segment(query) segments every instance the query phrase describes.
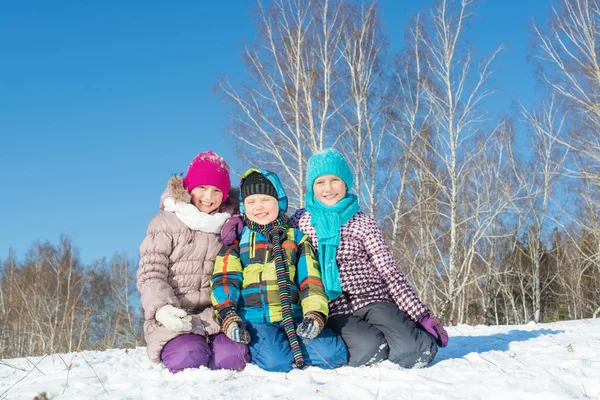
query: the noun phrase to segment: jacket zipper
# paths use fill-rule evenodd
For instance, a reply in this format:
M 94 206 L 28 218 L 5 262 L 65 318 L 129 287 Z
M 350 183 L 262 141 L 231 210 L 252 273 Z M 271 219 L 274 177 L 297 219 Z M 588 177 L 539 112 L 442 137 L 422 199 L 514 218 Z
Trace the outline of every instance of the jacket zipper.
M 263 305 L 263 323 L 266 323 L 267 321 L 266 314 L 264 311 L 265 305 L 268 313 L 268 306 L 266 303 L 266 301 L 263 290 L 263 281 L 262 277 L 263 273 L 262 270 L 259 274 L 260 289 L 261 297 Z

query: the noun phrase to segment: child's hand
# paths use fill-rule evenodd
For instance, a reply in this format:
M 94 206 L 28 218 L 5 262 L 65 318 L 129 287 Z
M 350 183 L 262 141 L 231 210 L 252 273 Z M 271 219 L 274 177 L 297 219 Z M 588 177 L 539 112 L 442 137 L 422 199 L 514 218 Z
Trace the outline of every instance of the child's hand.
M 232 244 L 241 233 L 243 229 L 244 225 L 243 220 L 240 213 L 233 215 L 226 221 L 221 230 L 221 237 L 223 244 L 228 246 Z
M 169 304 L 161 307 L 155 314 L 155 319 L 164 326 L 168 329 L 175 332 L 188 332 L 192 330 L 191 316 L 187 314 L 185 310 L 175 307 Z
M 308 339 L 313 339 L 317 337 L 321 332 L 324 327 L 325 323 L 325 316 L 319 312 L 311 311 L 305 314 L 302 323 L 297 327 L 297 331 L 298 336 Z
M 241 319 L 234 310 L 229 310 L 223 313 L 222 320 L 222 330 L 228 338 L 235 342 L 240 343 L 248 344 L 250 341 L 250 334 L 246 329 L 245 325 Z
M 442 325 L 436 320 L 430 316 L 426 316 L 421 318 L 418 322 L 425 330 L 435 338 L 436 342 L 439 347 L 443 347 L 447 346 L 448 342 L 448 335 L 446 331 Z

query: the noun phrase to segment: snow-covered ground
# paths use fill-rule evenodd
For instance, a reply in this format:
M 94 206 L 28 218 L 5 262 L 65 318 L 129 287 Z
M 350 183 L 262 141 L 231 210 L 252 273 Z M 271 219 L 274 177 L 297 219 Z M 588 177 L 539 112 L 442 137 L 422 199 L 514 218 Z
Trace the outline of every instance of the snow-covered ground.
M 152 364 L 146 357 L 145 348 L 78 353 L 0 360 L 0 399 L 31 399 L 45 391 L 49 399 L 205 399 L 209 400 L 270 399 L 521 399 L 535 400 L 568 399 L 600 399 L 600 319 L 514 326 L 461 326 L 449 328 L 450 340 L 448 347 L 441 349 L 432 366 L 418 370 L 404 370 L 387 361 L 375 366 L 359 368 L 344 367 L 333 371 L 324 371 L 313 367 L 288 373 L 268 373 L 250 364 L 243 372 L 213 371 L 203 368 L 172 375 L 161 366 Z

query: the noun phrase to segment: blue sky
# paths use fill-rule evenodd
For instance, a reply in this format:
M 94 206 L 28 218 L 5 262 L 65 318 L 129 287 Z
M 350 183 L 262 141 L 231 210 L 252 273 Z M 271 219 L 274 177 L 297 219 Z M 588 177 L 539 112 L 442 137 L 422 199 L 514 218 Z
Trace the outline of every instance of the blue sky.
M 216 77 L 227 72 L 235 82 L 244 78 L 241 50 L 245 42 L 252 42 L 256 36 L 252 15 L 255 2 L 249 0 L 200 2 L 192 1 L 57 1 L 25 1 L 3 2 L 0 6 L 0 226 L 0 257 L 5 259 L 11 246 L 20 260 L 36 240 L 57 242 L 61 233 L 71 237 L 85 263 L 119 252 L 135 259 L 149 219 L 158 211 L 160 196 L 171 174 L 185 171 L 189 162 L 198 152 L 212 149 L 223 156 L 238 172 L 242 167 L 233 156 L 233 144 L 224 133 L 231 111 L 213 91 Z M 530 104 L 537 98 L 533 69 L 527 61 L 530 45 L 530 20 L 545 21 L 551 3 L 546 0 L 484 0 L 476 8 L 477 16 L 469 23 L 467 36 L 477 50 L 477 56 L 487 55 L 502 43 L 507 48 L 499 57 L 492 85 L 502 91 L 486 104 L 492 115 L 509 113 L 516 100 Z M 431 4 L 431 0 L 411 1 L 382 0 L 381 10 L 392 51 L 400 50 L 407 21 L 418 8 Z

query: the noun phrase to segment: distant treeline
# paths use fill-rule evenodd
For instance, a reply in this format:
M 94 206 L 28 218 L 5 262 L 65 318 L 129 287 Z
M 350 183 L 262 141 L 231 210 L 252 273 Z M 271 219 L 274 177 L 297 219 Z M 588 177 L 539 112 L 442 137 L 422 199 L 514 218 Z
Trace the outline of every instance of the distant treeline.
M 57 246 L 47 243 L 36 243 L 31 248 L 23 261 L 17 261 L 13 253 L 0 263 L 0 358 L 7 358 L 97 349 L 132 347 L 144 344 L 141 332 L 142 324 L 139 297 L 135 284 L 136 264 L 118 255 L 109 260 L 104 259 L 89 265 L 83 265 L 77 255 L 77 250 L 71 241 L 63 237 Z
M 118 256 L 83 266 L 72 242 L 63 237 L 57 245 L 46 243 L 34 243 L 23 261 L 17 261 L 12 253 L 0 263 L 0 358 L 8 358 L 94 349 L 123 348 L 145 345 L 142 332 L 142 316 L 138 292 L 135 286 L 136 263 Z M 535 269 L 533 258 L 538 257 L 540 261 L 539 269 L 541 299 L 540 320 L 544 322 L 595 317 L 600 313 L 600 277 L 595 256 L 598 250 L 598 241 L 592 234 L 583 234 L 577 238 L 561 234 L 555 229 L 550 249 L 539 243 L 532 245 L 528 236 L 517 239 L 505 238 L 503 246 L 498 246 L 492 258 L 499 263 L 492 268 L 482 261 L 474 262 L 469 279 L 457 304 L 462 324 L 520 324 L 534 320 Z M 443 299 L 437 293 L 444 284 L 428 273 L 431 269 L 419 267 L 405 254 L 399 254 L 396 248 L 395 253 L 402 270 L 416 288 L 419 295 L 436 312 L 444 306 Z M 396 240 L 400 243 L 408 239 L 404 236 Z M 445 323 L 457 323 L 446 318 Z

